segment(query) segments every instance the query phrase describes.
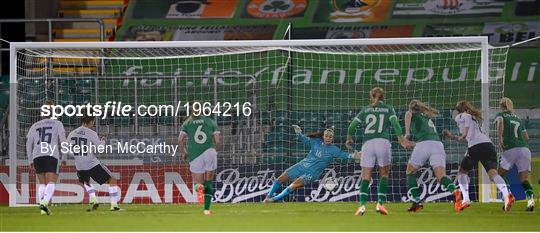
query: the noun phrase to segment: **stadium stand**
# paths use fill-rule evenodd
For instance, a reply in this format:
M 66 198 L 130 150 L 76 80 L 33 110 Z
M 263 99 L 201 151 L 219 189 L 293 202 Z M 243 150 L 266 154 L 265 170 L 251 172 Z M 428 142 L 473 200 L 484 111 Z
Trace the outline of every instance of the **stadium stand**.
M 81 18 L 85 18 L 102 19 L 105 24 L 105 38 L 112 38 L 121 19 L 124 10 L 127 5 L 127 1 L 121 0 L 67 0 L 61 0 L 58 15 L 61 18 L 68 18 L 72 19 Z M 96 28 L 94 23 L 80 22 L 73 22 L 69 23 L 63 23 L 53 30 L 55 35 L 54 41 L 59 42 L 100 41 L 99 30 Z

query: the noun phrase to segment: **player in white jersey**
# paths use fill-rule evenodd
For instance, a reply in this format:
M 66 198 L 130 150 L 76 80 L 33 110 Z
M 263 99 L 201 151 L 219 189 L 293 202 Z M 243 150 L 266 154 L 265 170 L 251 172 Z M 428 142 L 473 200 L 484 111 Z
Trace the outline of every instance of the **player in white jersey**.
M 116 178 L 112 176 L 112 174 L 107 167 L 102 164 L 95 156 L 95 148 L 100 145 L 105 145 L 104 138 L 99 138 L 97 133 L 93 129 L 95 122 L 95 117 L 91 116 L 86 116 L 82 118 L 82 125 L 73 131 L 68 135 L 67 140 L 70 144 L 71 149 L 70 153 L 74 156 L 78 179 L 83 184 L 89 195 L 92 207 L 89 211 L 97 209 L 99 205 L 95 194 L 95 190 L 90 181 L 91 178 L 100 185 L 105 183 L 109 184 L 109 193 L 111 206 L 110 211 L 117 211 L 121 210 L 118 205 L 119 191 Z M 88 148 L 87 153 L 80 150 L 84 147 Z
M 54 193 L 55 188 L 55 184 L 57 180 L 59 171 L 59 160 L 61 160 L 61 164 L 65 166 L 65 155 L 61 154 L 60 147 L 61 143 L 65 141 L 65 129 L 61 121 L 55 119 L 45 118 L 33 124 L 30 128 L 27 134 L 26 151 L 30 167 L 34 167 L 36 173 L 40 184 L 38 190 L 38 196 L 42 215 L 43 214 L 51 215 L 51 212 L 48 205 Z M 54 101 L 46 100 L 43 105 L 54 105 Z
M 443 134 L 448 138 L 459 141 L 467 141 L 468 145 L 468 149 L 467 154 L 461 162 L 458 177 L 459 184 L 463 197 L 461 204 L 456 203 L 456 211 L 460 211 L 470 206 L 469 192 L 468 191 L 469 181 L 468 172 L 474 168 L 480 160 L 491 180 L 502 193 L 504 201 L 503 211 L 509 211 L 514 200 L 513 195 L 509 193 L 508 188 L 503 178 L 497 173 L 497 154 L 494 146 L 489 137 L 481 131 L 481 125 L 482 117 L 480 111 L 466 100 L 457 102 L 455 109 L 458 113 L 455 119 L 460 131 L 461 135 L 455 135 L 448 130 L 444 129 Z

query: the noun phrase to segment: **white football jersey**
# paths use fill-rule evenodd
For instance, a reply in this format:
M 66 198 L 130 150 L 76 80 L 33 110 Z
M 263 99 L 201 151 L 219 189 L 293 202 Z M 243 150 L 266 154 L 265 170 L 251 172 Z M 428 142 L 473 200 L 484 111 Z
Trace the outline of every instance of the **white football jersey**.
M 71 149 L 70 153 L 75 159 L 75 166 L 78 171 L 83 170 L 88 170 L 101 163 L 96 157 L 92 149 L 86 153 L 83 153 L 79 151 L 75 152 L 74 145 L 81 147 L 85 146 L 89 148 L 94 148 L 99 145 L 105 145 L 105 142 L 100 140 L 96 132 L 93 130 L 83 126 L 81 126 L 74 130 L 68 135 L 67 140 L 71 146 L 72 150 Z
M 459 114 L 455 118 L 456 122 L 462 135 L 467 133 L 466 139 L 468 143 L 469 148 L 475 145 L 482 143 L 491 142 L 490 138 L 482 132 L 481 127 L 478 121 L 471 114 L 464 112 Z M 468 132 L 465 131 L 468 126 Z
M 63 124 L 59 120 L 53 119 L 43 119 L 33 124 L 30 128 L 27 134 L 26 150 L 29 163 L 32 163 L 34 158 L 45 156 L 52 156 L 60 160 L 61 143 L 65 141 L 65 130 Z M 66 158 L 63 155 L 62 160 Z

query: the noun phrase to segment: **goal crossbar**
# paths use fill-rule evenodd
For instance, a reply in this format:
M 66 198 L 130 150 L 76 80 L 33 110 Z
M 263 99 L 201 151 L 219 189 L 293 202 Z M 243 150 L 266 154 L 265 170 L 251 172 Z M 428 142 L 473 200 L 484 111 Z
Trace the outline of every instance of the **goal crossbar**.
M 282 47 L 313 46 L 353 46 L 376 45 L 454 44 L 467 43 L 478 43 L 481 50 L 480 74 L 482 86 L 481 91 L 481 109 L 489 109 L 489 89 L 488 85 L 489 81 L 488 75 L 489 67 L 489 45 L 487 36 L 474 36 L 472 37 L 447 37 L 417 38 L 413 37 L 409 38 L 380 38 L 358 39 L 318 40 L 270 40 L 222 41 L 178 41 L 156 42 L 14 42 L 10 43 L 10 94 L 9 129 L 10 133 L 9 144 L 9 157 L 11 165 L 16 165 L 17 157 L 17 117 L 18 112 L 17 91 L 17 51 L 24 49 L 112 49 L 116 48 L 120 49 L 137 48 L 200 48 L 223 47 Z M 16 166 L 9 166 L 9 206 L 16 206 Z M 482 186 L 480 196 L 480 201 L 489 201 L 489 197 L 488 178 L 486 173 L 480 176 Z M 482 127 L 485 132 L 489 132 L 489 121 L 484 121 Z M 483 111 L 483 115 L 484 119 L 489 119 L 489 111 Z

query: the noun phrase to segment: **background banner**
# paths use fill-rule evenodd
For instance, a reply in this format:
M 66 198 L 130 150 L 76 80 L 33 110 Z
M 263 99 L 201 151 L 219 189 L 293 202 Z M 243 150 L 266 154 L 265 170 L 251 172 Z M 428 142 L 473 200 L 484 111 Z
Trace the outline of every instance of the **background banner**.
M 132 12 L 132 17 L 140 19 L 189 19 L 229 18 L 233 17 L 238 0 L 229 0 L 225 1 L 221 0 L 202 0 L 180 1 L 167 1 L 145 0 L 134 0 L 134 6 Z
M 264 19 L 279 18 L 284 18 L 303 17 L 306 10 L 308 6 L 308 0 L 247 0 L 243 9 L 242 18 L 260 18 Z
M 475 17 L 479 16 L 483 17 L 490 16 L 498 16 L 502 13 L 505 3 L 500 1 L 492 0 L 472 1 L 474 0 L 398 0 L 394 8 L 393 13 L 394 17 L 437 17 L 442 15 L 446 17 L 452 16 L 453 17 Z
M 193 193 L 191 176 L 188 165 L 157 164 L 153 165 L 108 166 L 109 170 L 118 178 L 121 190 L 121 203 L 176 203 L 195 202 L 196 198 Z M 287 167 L 282 164 L 255 164 L 253 165 L 243 165 L 219 167 L 216 172 L 214 202 L 227 203 L 250 202 L 261 202 L 271 187 L 273 182 Z M 361 168 L 359 163 L 338 164 L 330 165 L 322 174 L 320 178 L 304 189 L 299 190 L 288 197 L 290 201 L 305 202 L 323 202 L 358 201 L 358 189 L 361 178 Z M 74 166 L 62 167 L 52 203 L 75 203 L 88 202 L 88 196 L 84 188 L 78 181 Z M 431 168 L 423 167 L 417 173 L 421 198 L 426 202 L 452 200 L 452 195 L 443 188 L 436 180 Z M 403 172 L 406 168 L 406 164 L 393 165 L 389 181 L 389 187 L 392 191 L 387 194 L 387 200 L 391 202 L 407 202 L 411 199 L 407 191 Z M 36 181 L 36 176 L 32 169 L 27 166 L 19 166 L 18 175 L 20 186 L 17 193 L 18 203 L 35 203 L 37 185 L 27 185 Z M 0 166 L 0 203 L 7 203 L 8 170 L 8 166 Z M 100 202 L 108 202 L 107 185 L 95 185 Z M 331 191 L 325 189 L 319 182 L 328 178 L 333 178 L 337 183 L 337 187 Z M 369 201 L 377 201 L 376 193 L 378 174 L 374 173 L 375 180 L 370 186 Z M 469 173 L 471 180 L 471 190 L 477 189 L 477 172 L 473 171 Z M 457 183 L 457 170 L 447 170 L 447 175 Z M 475 193 L 471 192 L 471 200 L 479 200 Z M 457 164 L 448 164 L 447 167 L 458 167 Z
M 380 0 L 364 0 L 360 1 L 350 0 L 324 0 L 319 2 L 316 13 L 314 16 L 314 22 L 334 22 L 338 23 L 379 22 L 384 21 L 385 18 L 391 6 L 392 1 Z

